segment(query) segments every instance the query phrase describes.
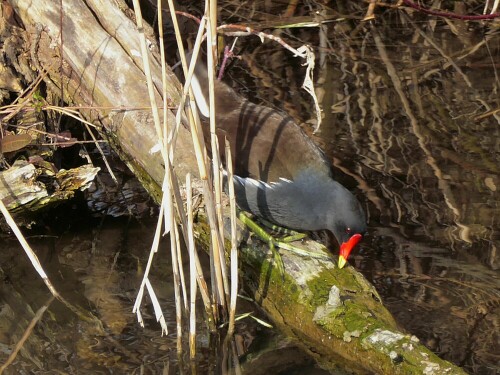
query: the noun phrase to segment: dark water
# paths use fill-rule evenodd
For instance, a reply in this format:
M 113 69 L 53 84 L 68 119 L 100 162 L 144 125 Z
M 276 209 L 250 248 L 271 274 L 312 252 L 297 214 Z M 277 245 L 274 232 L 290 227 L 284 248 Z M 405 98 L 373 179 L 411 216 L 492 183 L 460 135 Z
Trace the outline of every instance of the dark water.
M 380 41 L 391 60 L 380 60 L 380 46 L 373 45 L 373 37 L 367 41 L 366 52 L 356 60 L 344 60 L 345 67 L 332 60 L 333 73 L 344 74 L 358 66 L 354 81 L 347 78 L 325 107 L 345 100 L 346 111 L 340 115 L 326 116 L 322 137 L 334 162 L 354 179 L 370 213 L 371 236 L 353 263 L 371 279 L 382 294 L 386 304 L 404 328 L 419 336 L 432 350 L 475 373 L 494 373 L 500 371 L 499 341 L 500 291 L 499 272 L 500 170 L 500 114 L 475 122 L 474 117 L 500 106 L 498 67 L 500 59 L 499 36 L 485 40 L 480 33 L 472 32 L 453 36 L 444 24 L 432 31 L 421 25 L 424 34 L 414 43 L 409 39 L 416 34 L 397 27 Z M 441 54 L 428 45 L 427 37 L 443 49 Z M 455 68 L 443 56 L 454 56 Z M 389 64 L 393 64 L 396 75 L 391 77 Z M 395 87 L 398 83 L 402 86 L 399 94 Z
M 97 221 L 89 226 L 76 226 L 63 233 L 39 236 L 28 233 L 28 240 L 38 256 L 46 272 L 60 294 L 71 304 L 82 310 L 82 316 L 78 316 L 58 301 L 52 302 L 33 331 L 13 365 L 6 370 L 6 374 L 31 373 L 131 373 L 160 373 L 166 367 L 176 367 L 177 360 L 171 349 L 176 347 L 175 333 L 161 338 L 151 309 L 146 307 L 142 310 L 146 324 L 145 330 L 139 327 L 132 309 L 145 259 L 153 234 L 149 228 L 149 223 L 139 223 L 122 220 L 107 219 L 101 223 Z M 45 303 L 50 294 L 35 272 L 14 237 L 1 241 L 1 273 L 4 281 L 0 291 L 0 299 L 2 303 L 2 363 L 33 317 L 34 312 Z M 171 324 L 175 321 L 175 306 L 171 288 L 172 282 L 167 257 L 159 257 L 152 281 L 158 286 L 166 320 Z M 81 318 L 91 314 L 99 318 L 95 321 L 89 322 Z
M 286 108 L 299 119 L 332 161 L 339 180 L 354 190 L 369 214 L 370 234 L 350 262 L 371 280 L 380 292 L 386 305 L 404 329 L 415 334 L 430 348 L 443 357 L 476 374 L 495 374 L 500 372 L 499 338 L 500 314 L 499 248 L 500 196 L 500 113 L 490 114 L 481 119 L 476 117 L 500 107 L 500 34 L 481 25 L 428 19 L 392 13 L 373 25 L 345 22 L 312 32 L 292 32 L 293 38 L 317 46 L 316 55 L 325 62 L 315 70 L 316 87 L 324 114 L 321 130 L 313 136 L 314 115 L 312 103 L 304 92 L 298 95 L 304 70 L 287 52 L 268 44 L 258 45 L 236 65 L 260 79 L 245 78 L 246 84 L 258 99 L 280 108 Z
M 80 210 L 72 213 L 81 218 L 76 220 L 65 213 L 66 224 L 55 228 L 44 228 L 26 233 L 27 238 L 56 289 L 77 312 L 58 301 L 51 301 L 49 291 L 37 275 L 15 238 L 2 235 L 0 241 L 0 369 L 25 333 L 28 338 L 12 363 L 3 374 L 219 374 L 231 367 L 222 359 L 230 358 L 231 348 L 224 343 L 224 328 L 217 334 L 209 334 L 203 313 L 198 314 L 197 343 L 197 358 L 191 363 L 187 343 L 187 318 L 183 317 L 182 355 L 177 350 L 175 299 L 168 241 L 162 241 L 149 278 L 161 305 L 169 333 L 162 336 L 160 327 L 155 318 L 150 299 L 145 297 L 141 311 L 146 326 L 141 329 L 132 310 L 145 267 L 156 225 L 156 219 L 106 218 L 102 220 L 91 220 Z M 249 317 L 237 322 L 233 345 L 238 354 L 242 373 L 323 375 L 327 373 L 316 366 L 312 358 L 272 329 L 264 327 Z M 241 299 L 238 306 L 238 314 L 251 312 L 262 320 L 267 319 L 259 313 L 257 306 Z M 48 307 L 30 330 L 30 322 L 34 322 L 38 311 L 44 306 Z M 63 231 L 57 234 L 57 228 L 69 226 Z M 201 304 L 196 310 L 203 311 Z

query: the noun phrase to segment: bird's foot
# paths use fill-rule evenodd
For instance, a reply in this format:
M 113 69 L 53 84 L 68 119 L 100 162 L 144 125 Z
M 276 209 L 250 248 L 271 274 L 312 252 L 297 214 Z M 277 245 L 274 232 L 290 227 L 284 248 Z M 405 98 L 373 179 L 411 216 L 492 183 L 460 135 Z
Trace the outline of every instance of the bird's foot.
M 293 252 L 301 256 L 308 257 L 320 258 L 324 259 L 326 255 L 309 251 L 306 249 L 291 244 L 291 242 L 299 240 L 308 236 L 306 234 L 297 232 L 289 229 L 277 226 L 262 219 L 263 224 L 274 231 L 287 234 L 287 236 L 279 239 L 277 239 L 270 234 L 261 226 L 252 219 L 244 212 L 240 210 L 239 215 L 239 219 L 255 234 L 264 241 L 268 243 L 273 254 L 276 258 L 278 268 L 283 267 L 283 263 L 279 254 L 276 249 L 276 247 Z

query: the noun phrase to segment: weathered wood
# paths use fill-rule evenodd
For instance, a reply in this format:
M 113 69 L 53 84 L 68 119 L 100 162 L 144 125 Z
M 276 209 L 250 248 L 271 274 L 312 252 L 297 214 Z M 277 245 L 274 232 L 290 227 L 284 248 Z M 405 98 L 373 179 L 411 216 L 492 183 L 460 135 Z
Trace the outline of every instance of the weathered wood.
M 155 153 L 150 152 L 158 142 L 149 108 L 150 104 L 140 56 L 139 34 L 134 25 L 116 5 L 121 2 L 79 1 L 63 2 L 63 17 L 58 3 L 34 5 L 28 1 L 14 0 L 11 4 L 25 24 L 31 43 L 30 49 L 35 65 L 47 73 L 46 81 L 50 89 L 63 96 L 65 102 L 93 109 L 81 111 L 88 120 L 104 131 L 127 164 L 139 178 L 157 201 L 161 190 L 156 185 L 161 184 L 164 173 L 162 159 L 159 152 Z M 174 74 L 168 69 L 168 105 L 175 107 L 179 100 L 180 84 Z M 161 78 L 157 55 L 154 53 L 156 42 L 151 39 L 150 58 L 155 86 L 160 87 Z M 182 169 L 185 163 L 191 164 L 190 151 L 179 152 L 180 158 L 176 160 L 177 169 Z M 185 147 L 183 140 L 190 140 L 189 134 L 178 138 L 178 148 Z M 174 115 L 168 110 L 168 122 L 174 124 Z M 63 45 L 60 49 L 61 18 L 62 20 Z M 161 103 L 159 91 L 156 90 L 157 103 Z M 61 49 L 64 62 L 62 68 L 60 62 Z
M 438 358 L 411 336 L 399 331 L 392 317 L 384 307 L 374 288 L 353 268 L 338 270 L 325 251 L 308 242 L 309 251 L 315 251 L 326 259 L 305 258 L 284 251 L 283 258 L 286 273 L 283 280 L 273 263 L 267 247 L 257 241 L 240 247 L 246 285 L 276 324 L 287 334 L 300 340 L 304 346 L 324 364 L 333 367 L 335 362 L 360 373 L 423 374 L 462 374 L 462 370 Z M 64 100 L 78 105 L 95 107 L 92 111 L 83 112 L 87 119 L 102 124 L 104 132 L 112 139 L 120 154 L 152 195 L 158 199 L 164 172 L 160 153 L 149 153 L 157 143 L 157 137 L 148 111 L 130 110 L 136 107 L 148 107 L 149 103 L 141 61 L 136 58 L 140 50 L 137 29 L 116 6 L 116 2 L 80 1 L 63 2 L 63 68 L 59 71 L 60 25 L 59 3 L 48 3 L 23 0 L 10 0 L 32 37 L 33 49 L 42 68 L 48 71 L 47 79 L 57 88 L 64 87 Z M 187 170 L 195 171 L 195 163 L 189 136 L 182 129 L 177 142 L 175 168 L 181 177 Z M 175 106 L 178 102 L 180 85 L 169 70 L 169 104 Z M 199 240 L 206 243 L 209 237 L 206 225 L 202 220 L 198 226 Z M 159 82 L 157 59 L 152 55 L 152 62 L 155 82 Z M 122 105 L 123 111 L 111 111 L 103 108 Z M 169 112 L 169 121 L 173 122 L 173 114 Z M 36 27 L 35 22 L 42 23 L 44 27 Z M 88 3 L 94 10 L 87 8 Z
M 100 168 L 90 165 L 86 165 L 69 170 L 61 170 L 54 174 L 54 173 L 42 167 L 38 167 L 25 161 L 19 160 L 11 167 L 4 171 L 0 172 L 0 198 L 11 213 L 15 215 L 18 221 L 29 221 L 32 214 L 51 207 L 56 204 L 66 200 L 72 198 L 76 190 L 85 190 L 93 180 Z M 41 175 L 45 177 L 42 182 Z

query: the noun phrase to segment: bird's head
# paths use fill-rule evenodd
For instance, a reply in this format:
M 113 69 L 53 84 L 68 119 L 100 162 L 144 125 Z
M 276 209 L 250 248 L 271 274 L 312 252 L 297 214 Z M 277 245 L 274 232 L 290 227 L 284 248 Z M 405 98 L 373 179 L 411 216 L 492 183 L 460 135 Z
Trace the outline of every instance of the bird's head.
M 350 227 L 346 227 L 345 230 L 346 235 L 342 237 L 344 239 L 339 241 L 340 247 L 340 251 L 339 255 L 338 264 L 339 269 L 343 268 L 347 262 L 347 260 L 351 252 L 355 247 L 361 240 L 363 236 L 364 232 L 360 233 L 351 229 Z
M 336 238 L 340 246 L 340 251 L 338 263 L 338 268 L 343 268 L 345 265 L 351 252 L 360 241 L 367 230 L 366 219 L 365 214 L 358 200 L 352 195 L 347 195 L 343 198 L 348 198 L 337 208 L 341 208 L 337 213 L 335 222 L 331 230 Z

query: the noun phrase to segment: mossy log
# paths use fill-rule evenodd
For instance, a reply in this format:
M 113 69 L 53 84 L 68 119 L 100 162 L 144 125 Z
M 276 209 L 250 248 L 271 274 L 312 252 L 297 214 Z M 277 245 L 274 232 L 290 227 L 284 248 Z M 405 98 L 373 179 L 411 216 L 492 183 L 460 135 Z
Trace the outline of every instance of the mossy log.
M 336 261 L 324 246 L 311 240 L 293 244 L 311 253 L 309 257 L 286 250 L 280 251 L 285 271 L 283 275 L 275 264 L 273 254 L 265 243 L 251 235 L 239 247 L 244 269 L 242 273 L 246 290 L 250 292 L 280 330 L 286 335 L 297 340 L 303 348 L 325 368 L 332 369 L 339 367 L 361 374 L 369 373 L 390 374 L 466 374 L 463 370 L 437 356 L 420 343 L 418 338 L 399 329 L 394 319 L 384 306 L 375 288 L 365 279 L 363 275 L 350 266 L 339 270 L 336 265 Z M 206 244 L 210 236 L 208 228 L 204 222 L 197 226 L 200 242 Z
M 47 72 L 45 79 L 49 86 L 63 93 L 65 102 L 94 108 L 81 112 L 87 119 L 102 126 L 101 131 L 111 140 L 121 156 L 154 198 L 159 199 L 164 171 L 160 154 L 150 152 L 158 142 L 149 112 L 130 109 L 150 106 L 141 61 L 137 56 L 140 49 L 138 32 L 135 26 L 118 7 L 120 1 L 109 2 L 96 0 L 63 2 L 63 18 L 58 3 L 35 2 L 27 0 L 9 0 L 25 26 L 40 68 Z M 249 241 L 241 246 L 240 257 L 246 286 L 280 329 L 291 337 L 296 338 L 325 365 L 334 366 L 334 361 L 359 373 L 422 374 L 463 374 L 462 370 L 438 358 L 411 336 L 401 332 L 381 301 L 375 289 L 351 266 L 340 271 L 325 250 L 310 242 L 304 243 L 310 251 L 317 252 L 322 258 L 307 258 L 284 252 L 285 277 L 277 271 L 267 247 L 258 241 Z M 196 168 L 190 135 L 181 128 L 176 147 L 175 170 L 180 177 Z M 169 81 L 169 106 L 176 106 L 179 98 L 180 85 L 170 70 L 167 74 Z M 150 58 L 155 86 L 160 88 L 160 69 L 154 47 L 156 43 L 151 39 Z M 203 220 L 197 225 L 199 242 L 207 244 L 207 226 Z M 65 45 L 60 45 L 61 19 Z M 124 109 L 112 111 L 106 108 L 120 106 Z M 169 120 L 173 122 L 173 114 L 168 112 Z M 60 52 L 64 63 L 60 67 Z M 157 90 L 158 104 L 161 96 Z

